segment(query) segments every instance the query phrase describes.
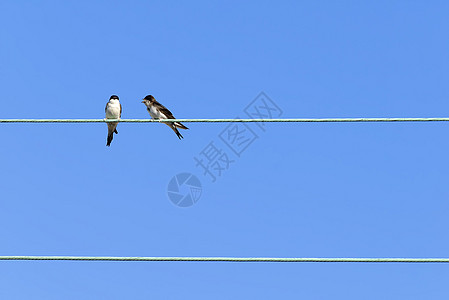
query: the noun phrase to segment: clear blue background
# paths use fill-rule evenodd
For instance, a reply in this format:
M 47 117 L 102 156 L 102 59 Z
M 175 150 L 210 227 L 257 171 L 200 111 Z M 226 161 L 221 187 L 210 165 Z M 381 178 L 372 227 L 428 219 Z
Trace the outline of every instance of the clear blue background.
M 203 176 L 193 160 L 210 141 L 217 141 L 226 124 L 190 124 L 181 142 L 167 126 L 160 124 L 120 124 L 111 148 L 106 148 L 106 124 L 0 124 L 0 255 L 189 256 L 350 257 L 449 257 L 449 174 L 449 123 L 269 124 L 266 132 L 256 131 L 259 137 L 214 184 Z M 150 92 L 179 118 L 231 118 L 244 115 L 242 110 L 263 90 L 284 110 L 283 117 L 314 118 L 339 117 L 449 117 L 449 5 L 447 1 L 256 1 L 243 3 L 239 1 L 0 1 L 0 118 L 103 118 L 105 105 L 111 93 L 120 95 L 124 118 L 149 118 L 141 99 Z M 448 297 L 449 266 L 440 264 L 294 264 L 232 263 L 48 262 L 0 261 L 0 298 L 5 299 L 342 299 L 442 299 Z M 173 205 L 167 198 L 167 183 L 178 172 L 197 173 L 205 188 L 198 204 L 184 209 Z

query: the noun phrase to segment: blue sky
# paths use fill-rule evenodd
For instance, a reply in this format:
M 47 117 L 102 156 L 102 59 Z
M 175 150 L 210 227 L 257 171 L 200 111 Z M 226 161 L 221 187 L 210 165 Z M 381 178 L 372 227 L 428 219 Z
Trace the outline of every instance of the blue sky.
M 189 124 L 181 142 L 165 124 L 121 124 L 110 148 L 106 148 L 106 124 L 0 124 L 0 221 L 1 255 L 156 256 L 381 257 L 448 257 L 449 249 L 448 123 L 321 124 L 268 124 L 264 132 L 255 124 L 247 124 L 258 138 L 238 157 L 219 139 L 227 124 Z M 0 118 L 104 118 L 104 107 L 111 94 L 120 95 L 124 118 L 149 118 L 141 99 L 151 93 L 179 118 L 224 118 L 245 117 L 244 109 L 263 91 L 281 110 L 284 118 L 373 117 L 449 117 L 449 41 L 447 37 L 449 5 L 446 1 L 253 1 L 188 1 L 1 1 L 0 6 L 0 80 L 2 108 Z M 37 262 L 11 261 L 0 263 L 0 296 L 4 299 L 277 299 L 281 296 L 288 299 L 447 299 L 449 271 L 446 265 L 356 264 L 320 264 Z M 202 196 L 196 204 L 185 209 L 172 204 L 167 195 L 167 186 L 172 177 L 184 171 L 195 175 L 202 182 Z M 194 161 L 211 141 L 234 161 L 213 183 Z

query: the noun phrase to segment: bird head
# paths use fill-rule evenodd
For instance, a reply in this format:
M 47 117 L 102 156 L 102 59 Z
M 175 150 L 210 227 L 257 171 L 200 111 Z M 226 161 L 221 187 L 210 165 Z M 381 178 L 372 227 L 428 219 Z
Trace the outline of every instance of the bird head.
M 147 103 L 155 100 L 155 99 L 152 95 L 148 95 L 143 99 L 142 103 Z

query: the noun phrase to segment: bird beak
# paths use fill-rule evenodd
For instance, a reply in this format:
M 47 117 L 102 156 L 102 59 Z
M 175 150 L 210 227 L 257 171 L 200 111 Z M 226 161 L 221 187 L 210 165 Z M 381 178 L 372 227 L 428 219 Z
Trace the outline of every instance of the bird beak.
M 145 101 L 144 100 L 140 103 L 144 103 Z

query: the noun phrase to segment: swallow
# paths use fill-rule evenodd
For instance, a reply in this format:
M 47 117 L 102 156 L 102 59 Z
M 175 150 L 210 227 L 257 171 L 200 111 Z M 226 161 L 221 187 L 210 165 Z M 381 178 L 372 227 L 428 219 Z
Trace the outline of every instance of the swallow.
M 112 95 L 109 100 L 105 107 L 106 119 L 121 119 L 122 107 L 119 101 L 119 97 L 116 95 Z M 118 122 L 114 122 L 110 123 L 108 121 L 107 125 L 108 127 L 107 146 L 109 147 L 113 139 L 113 133 L 118 134 L 117 128 Z
M 164 106 L 157 101 L 155 99 L 152 95 L 147 95 L 142 101 L 146 106 L 149 113 L 152 118 L 156 120 L 167 119 L 175 119 L 172 113 Z M 179 139 L 182 139 L 183 137 L 179 132 L 177 128 L 188 129 L 188 128 L 179 122 L 164 122 L 168 126 L 175 132 Z

